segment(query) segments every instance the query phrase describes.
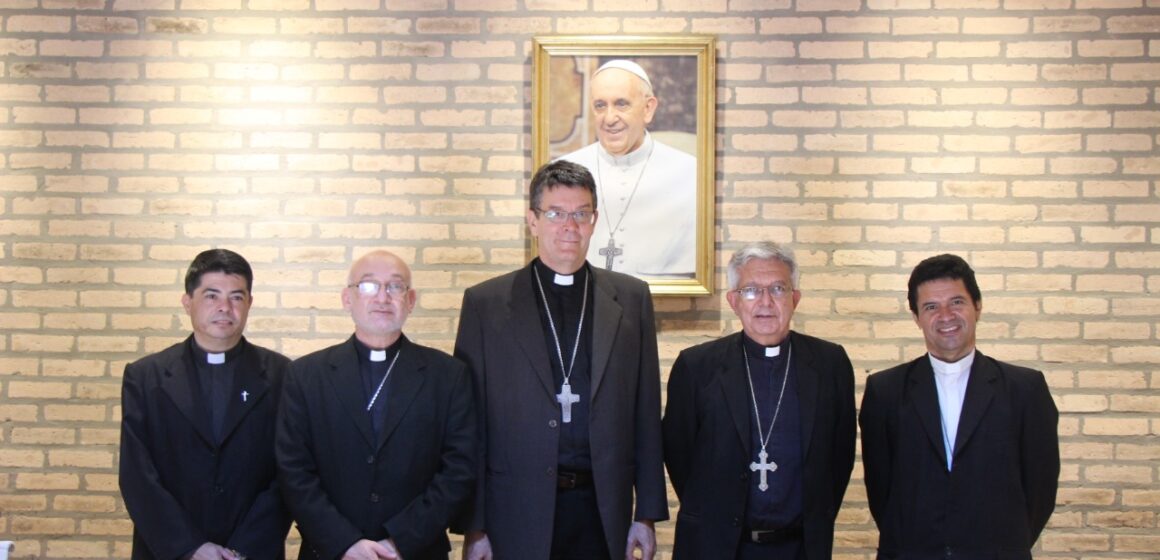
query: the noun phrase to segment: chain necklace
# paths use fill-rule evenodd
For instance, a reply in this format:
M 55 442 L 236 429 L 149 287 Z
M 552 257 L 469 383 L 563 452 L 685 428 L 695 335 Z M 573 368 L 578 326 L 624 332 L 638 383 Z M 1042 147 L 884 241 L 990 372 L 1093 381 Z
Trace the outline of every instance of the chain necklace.
M 589 274 L 585 275 L 582 304 L 571 360 L 565 369 L 561 346 L 544 288 L 537 267 L 533 264 L 533 274 L 536 279 L 540 295 L 543 302 L 561 369 L 563 381 L 560 393 L 556 395 L 556 400 L 561 404 L 562 412 L 562 422 L 571 423 L 571 410 L 572 404 L 579 402 L 579 396 L 571 392 L 570 379 L 578 352 L 578 348 L 581 337 L 587 301 L 588 291 Z
M 370 411 L 377 400 L 383 388 L 388 377 L 389 377 L 398 358 L 401 353 L 401 348 L 396 353 L 388 367 L 386 372 L 383 378 L 378 385 L 366 408 L 366 411 Z
M 760 471 L 760 478 L 759 489 L 763 492 L 768 489 L 767 474 L 776 471 L 778 467 L 775 462 L 768 461 L 767 445 L 772 435 L 774 426 L 778 417 L 788 378 L 788 372 L 792 355 L 792 343 L 789 347 L 786 360 L 785 372 L 774 414 L 770 424 L 768 433 L 763 434 L 760 416 L 748 358 L 748 354 L 743 341 L 743 350 L 747 375 L 759 438 L 761 445 L 761 449 L 758 455 L 759 461 L 750 463 L 750 470 L 754 472 Z
M 610 220 L 606 221 L 609 231 L 609 240 L 607 246 L 600 249 L 599 253 L 606 257 L 606 270 L 612 270 L 613 261 L 615 257 L 623 253 L 622 249 L 617 248 L 615 244 L 615 233 L 619 228 L 626 216 L 630 206 L 634 198 L 655 148 L 655 144 L 650 137 L 649 151 L 634 184 L 627 201 L 615 225 Z M 609 201 L 604 192 L 600 165 L 602 157 L 598 148 L 596 156 L 597 185 L 600 190 L 600 197 L 606 209 L 609 210 Z

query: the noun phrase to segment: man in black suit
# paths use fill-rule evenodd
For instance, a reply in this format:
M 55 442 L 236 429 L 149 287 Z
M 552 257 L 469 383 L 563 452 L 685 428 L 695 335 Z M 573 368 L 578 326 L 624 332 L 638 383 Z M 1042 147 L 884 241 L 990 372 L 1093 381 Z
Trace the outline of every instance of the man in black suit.
M 464 554 L 465 559 L 573 559 L 584 560 L 619 559 L 639 552 L 647 560 L 655 553 L 654 521 L 668 519 L 660 438 L 660 382 L 653 309 L 647 284 L 630 276 L 593 267 L 586 262 L 587 248 L 597 222 L 595 182 L 588 170 L 574 162 L 558 161 L 543 166 L 533 177 L 526 223 L 538 242 L 539 256 L 523 268 L 469 288 L 464 295 L 455 352 L 472 370 L 480 414 L 481 468 Z
M 986 558 L 993 559 L 1026 559 L 1053 511 L 1060 467 L 1057 431 L 1058 414 L 1042 373 L 995 360 L 977 351 L 975 329 L 982 310 L 981 294 L 972 268 L 958 256 L 946 254 L 925 259 L 914 268 L 908 283 L 908 303 L 916 323 L 923 332 L 928 355 L 868 377 L 860 417 L 863 465 L 870 508 L 879 530 L 878 559 Z
M 475 480 L 476 434 L 471 379 L 463 364 L 443 352 L 413 343 L 401 331 L 417 300 L 409 268 L 398 256 L 385 251 L 373 251 L 354 262 L 341 297 L 355 324 L 355 332 L 348 340 L 293 361 L 287 376 L 278 423 L 276 451 L 282 493 L 303 537 L 299 559 L 356 560 L 394 559 L 419 560 L 446 559 L 450 548 L 446 530 L 471 496 Z
M 746 246 L 734 253 L 727 267 L 728 303 L 741 322 L 743 331 L 681 351 L 669 377 L 663 427 L 665 460 L 679 503 L 673 559 L 830 559 L 835 521 L 852 471 L 855 443 L 855 418 L 852 364 L 842 346 L 789 330 L 793 313 L 800 299 L 798 266 L 791 249 L 764 241 Z
M 124 502 L 134 525 L 132 559 L 234 560 L 241 558 L 284 558 L 284 541 L 289 525 L 275 482 L 274 426 L 282 375 L 289 361 L 284 356 L 246 342 L 243 333 L 252 300 L 253 271 L 244 257 L 222 248 L 201 252 L 188 267 L 182 304 L 190 318 L 193 334 L 184 341 L 126 366 L 123 379 L 121 445 L 119 479 Z

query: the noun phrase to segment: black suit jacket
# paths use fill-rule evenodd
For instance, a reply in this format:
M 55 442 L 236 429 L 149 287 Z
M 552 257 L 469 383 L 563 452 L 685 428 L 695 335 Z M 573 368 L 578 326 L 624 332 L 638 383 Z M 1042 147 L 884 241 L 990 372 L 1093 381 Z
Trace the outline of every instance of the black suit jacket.
M 444 353 L 403 339 L 396 364 L 385 387 L 386 415 L 381 432 L 376 437 L 366 407 L 368 400 L 362 381 L 354 337 L 342 343 L 313 353 L 294 361 L 287 376 L 278 423 L 276 450 L 280 481 L 286 502 L 303 537 L 299 558 L 337 559 L 357 540 L 393 539 L 402 557 L 408 560 L 446 559 L 450 546 L 446 533 L 450 521 L 468 501 L 475 481 L 476 428 L 470 377 L 462 363 Z
M 969 558 L 1026 559 L 1053 511 L 1060 467 L 1057 431 L 1058 413 L 1041 372 L 1000 362 L 976 351 L 968 380 L 953 455 L 953 470 L 948 473 L 940 412 L 933 370 L 928 355 L 868 377 L 861 409 L 862 456 L 870 508 L 879 530 L 878 558 L 907 559 L 943 558 L 947 551 Z
M 234 549 L 254 558 L 283 558 L 289 522 L 275 484 L 274 425 L 282 377 L 289 359 L 243 340 L 232 394 L 223 427 L 222 443 L 216 444 L 210 416 L 197 388 L 196 373 L 188 348 L 189 340 L 127 365 L 124 372 L 122 391 L 122 421 L 119 480 L 124 502 L 134 524 L 132 559 L 175 559 L 190 553 L 206 541 Z
M 669 378 L 664 422 L 664 452 L 669 475 L 680 502 L 673 555 L 674 560 L 733 559 L 740 544 L 752 473 L 749 466 L 756 456 L 751 439 L 752 405 L 739 333 L 683 350 L 674 364 Z M 853 468 L 855 437 L 854 381 L 851 362 L 842 346 L 792 331 L 790 337 L 797 374 L 800 404 L 803 463 L 803 549 L 809 559 L 830 559 L 835 521 Z
M 486 531 L 497 559 L 543 559 L 549 556 L 555 507 L 561 410 L 554 396 L 560 391 L 554 380 L 537 303 L 531 265 L 467 289 L 464 296 L 454 353 L 470 365 L 480 411 L 481 469 L 469 529 Z M 647 284 L 630 276 L 590 266 L 594 284 L 589 435 L 594 482 L 602 525 L 612 558 L 623 557 L 631 520 L 666 520 L 668 516 L 660 433 L 660 383 L 653 308 Z

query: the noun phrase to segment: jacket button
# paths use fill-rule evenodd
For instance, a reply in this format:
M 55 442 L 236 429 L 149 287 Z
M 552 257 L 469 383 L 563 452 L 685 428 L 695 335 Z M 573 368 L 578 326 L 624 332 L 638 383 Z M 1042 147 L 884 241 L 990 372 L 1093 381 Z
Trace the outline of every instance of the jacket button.
M 224 488 L 220 485 L 215 485 L 214 488 L 214 492 L 218 494 L 223 494 L 224 492 Z
M 554 476 L 555 474 L 555 469 L 552 467 L 548 467 L 546 470 L 546 474 L 549 476 Z
M 370 502 L 374 503 L 378 503 L 380 499 L 379 495 L 376 493 L 370 493 L 369 498 Z
M 549 420 L 548 425 L 549 427 L 555 429 L 558 425 L 557 420 L 553 419 Z
M 369 464 L 373 464 L 375 459 L 373 455 L 368 455 L 366 458 L 366 463 Z
M 741 525 L 740 524 L 740 520 L 738 517 L 734 517 L 731 522 L 732 526 L 736 527 Z

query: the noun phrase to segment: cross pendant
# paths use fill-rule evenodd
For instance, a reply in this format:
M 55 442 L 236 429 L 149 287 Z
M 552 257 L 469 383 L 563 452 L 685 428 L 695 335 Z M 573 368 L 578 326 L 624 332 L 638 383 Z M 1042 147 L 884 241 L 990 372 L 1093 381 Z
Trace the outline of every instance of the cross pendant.
M 613 270 L 613 262 L 616 257 L 623 254 L 623 250 L 617 247 L 616 247 L 614 238 L 610 236 L 607 246 L 598 250 L 598 254 L 605 257 L 606 261 L 606 270 Z
M 572 418 L 571 413 L 572 404 L 578 403 L 580 399 L 579 395 L 572 393 L 571 388 L 569 383 L 564 383 L 560 393 L 556 395 L 556 400 L 561 404 L 562 412 L 562 422 L 566 423 L 570 423 Z
M 760 476 L 759 489 L 764 492 L 769 488 L 767 481 L 767 473 L 772 473 L 778 469 L 776 462 L 767 461 L 769 455 L 764 448 L 758 453 L 759 462 L 751 462 L 749 467 L 751 471 L 757 472 L 760 471 Z
M 243 391 L 241 395 L 243 402 L 247 402 L 247 400 L 249 395 L 248 391 L 243 390 Z

